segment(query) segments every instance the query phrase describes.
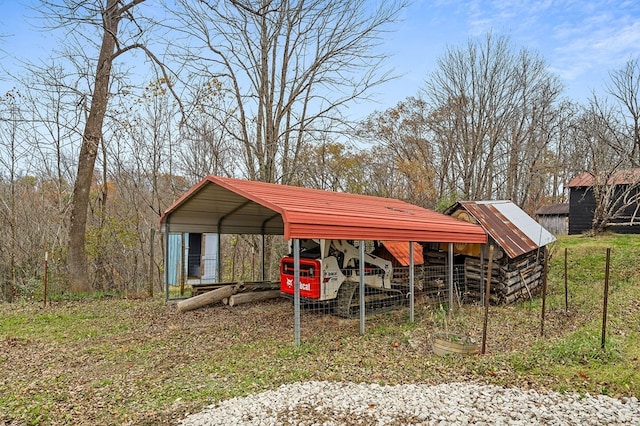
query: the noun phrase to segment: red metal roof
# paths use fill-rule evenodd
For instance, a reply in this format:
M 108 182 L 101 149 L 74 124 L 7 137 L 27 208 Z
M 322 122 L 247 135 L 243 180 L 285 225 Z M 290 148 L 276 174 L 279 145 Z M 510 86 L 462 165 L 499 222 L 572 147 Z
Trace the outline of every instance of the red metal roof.
M 640 179 L 640 168 L 635 168 L 633 169 L 618 170 L 611 173 L 607 180 L 607 185 L 614 185 L 637 184 Z M 585 171 L 573 178 L 566 186 L 567 188 L 582 187 L 591 187 L 594 183 L 594 174 Z M 603 182 L 607 175 L 608 174 L 603 174 L 603 178 L 598 180 Z
M 410 266 L 410 247 L 408 242 L 392 241 L 383 241 L 382 243 L 391 255 L 403 266 Z M 421 245 L 415 242 L 413 244 L 414 250 L 413 254 L 414 265 L 422 265 L 424 261 L 423 256 L 423 249 Z
M 398 200 L 385 198 L 304 188 L 214 176 L 208 176 L 193 187 L 162 214 L 161 225 L 166 232 L 205 232 L 284 235 L 285 239 L 308 238 L 402 241 L 486 243 L 487 237 L 482 227 Z

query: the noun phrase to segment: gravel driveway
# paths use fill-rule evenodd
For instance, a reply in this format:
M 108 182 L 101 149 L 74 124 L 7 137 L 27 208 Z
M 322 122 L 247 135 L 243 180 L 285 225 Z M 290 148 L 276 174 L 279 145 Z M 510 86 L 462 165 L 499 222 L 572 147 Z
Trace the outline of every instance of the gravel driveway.
M 484 424 L 489 425 L 640 425 L 640 405 L 636 397 L 619 399 L 598 395 L 563 394 L 555 392 L 544 392 L 470 383 L 452 383 L 437 385 L 408 385 L 386 386 L 371 384 L 320 382 L 307 382 L 284 385 L 274 390 L 240 398 L 234 398 L 209 407 L 201 412 L 187 416 L 180 424 L 184 426 L 209 425 L 448 425 Z

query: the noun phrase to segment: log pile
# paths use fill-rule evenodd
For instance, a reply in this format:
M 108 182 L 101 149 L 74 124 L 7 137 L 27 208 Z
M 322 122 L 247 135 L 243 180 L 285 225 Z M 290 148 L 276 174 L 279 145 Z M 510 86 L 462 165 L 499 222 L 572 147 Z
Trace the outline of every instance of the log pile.
M 243 289 L 243 283 L 239 283 L 236 285 L 227 285 L 192 297 L 177 303 L 177 307 L 180 312 L 184 312 L 194 310 L 204 306 L 206 306 L 222 300 L 231 296 Z
M 279 282 L 255 282 L 221 283 L 202 285 L 194 287 L 193 296 L 177 303 L 177 307 L 180 312 L 184 312 L 193 310 L 219 302 L 232 306 L 244 303 L 280 297 Z
M 424 277 L 424 288 L 429 292 L 439 293 L 448 288 L 448 253 L 442 251 L 430 250 L 425 252 Z
M 245 286 L 245 291 L 260 291 L 275 290 L 280 288 L 280 281 L 244 281 L 241 283 Z M 191 295 L 195 296 L 223 287 L 231 285 L 237 285 L 237 282 L 218 282 L 220 283 L 197 284 L 193 284 L 192 287 Z
M 543 256 L 537 256 L 536 251 L 505 262 L 493 262 L 491 278 L 491 304 L 510 304 L 520 300 L 529 299 L 540 291 L 543 279 Z M 465 257 L 466 296 L 473 300 L 482 300 L 481 285 L 482 279 L 486 279 L 488 266 L 486 260 L 481 269 L 480 259 L 473 257 Z
M 448 265 L 448 253 L 443 251 L 431 251 L 425 251 L 425 265 L 436 267 L 438 266 L 445 267 Z

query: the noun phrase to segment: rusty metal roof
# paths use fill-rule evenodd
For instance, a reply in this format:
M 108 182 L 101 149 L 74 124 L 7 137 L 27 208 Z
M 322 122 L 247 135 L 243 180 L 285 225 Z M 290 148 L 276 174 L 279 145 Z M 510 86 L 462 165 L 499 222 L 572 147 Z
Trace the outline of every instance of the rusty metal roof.
M 568 188 L 579 187 L 589 187 L 593 185 L 593 175 L 590 173 L 585 171 L 571 179 L 569 183 L 565 186 Z
M 614 171 L 607 177 L 607 173 L 602 177 L 607 179 L 607 185 L 626 185 L 637 184 L 640 180 L 640 168 L 636 168 L 632 169 L 626 169 Z M 567 188 L 582 187 L 591 187 L 594 183 L 594 176 L 592 173 L 585 171 L 573 178 L 566 186 Z M 598 179 L 599 181 L 603 181 L 605 179 Z
M 385 198 L 334 192 L 214 176 L 208 176 L 193 187 L 163 213 L 160 223 L 164 232 L 213 232 L 223 234 L 251 234 L 284 235 L 285 239 L 308 238 L 402 241 L 486 243 L 487 237 L 482 227 L 398 200 Z
M 408 242 L 392 241 L 383 241 L 382 243 L 391 255 L 403 266 L 410 266 L 410 247 Z M 413 244 L 414 250 L 413 257 L 414 261 L 414 265 L 422 265 L 424 261 L 423 256 L 423 249 L 421 245 L 415 242 Z
M 486 231 L 507 254 L 511 258 L 515 258 L 523 254 L 528 253 L 555 241 L 557 239 L 537 222 L 511 201 L 460 201 L 447 209 L 446 214 L 453 214 L 461 208 L 467 211 Z

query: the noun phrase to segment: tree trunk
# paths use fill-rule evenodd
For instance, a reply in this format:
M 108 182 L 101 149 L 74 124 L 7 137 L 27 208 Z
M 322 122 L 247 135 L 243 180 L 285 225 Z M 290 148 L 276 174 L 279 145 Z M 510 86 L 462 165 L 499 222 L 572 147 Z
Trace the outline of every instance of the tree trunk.
M 90 192 L 99 144 L 102 138 L 102 128 L 108 100 L 110 77 L 116 44 L 116 37 L 118 26 L 118 0 L 107 0 L 107 6 L 103 13 L 103 38 L 96 71 L 95 84 L 91 100 L 89 114 L 84 130 L 78 162 L 78 169 L 74 186 L 70 220 L 68 255 L 69 279 L 70 290 L 74 292 L 89 292 L 92 288 L 91 279 L 89 281 L 85 245 L 86 237 L 87 214 L 90 198 Z

